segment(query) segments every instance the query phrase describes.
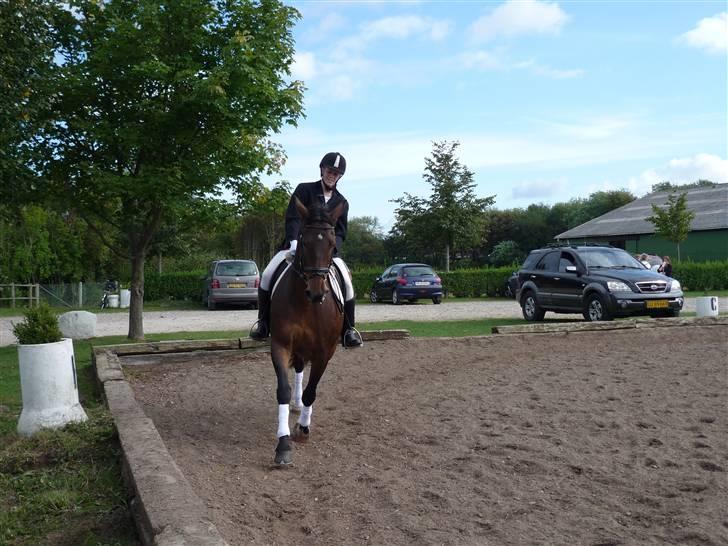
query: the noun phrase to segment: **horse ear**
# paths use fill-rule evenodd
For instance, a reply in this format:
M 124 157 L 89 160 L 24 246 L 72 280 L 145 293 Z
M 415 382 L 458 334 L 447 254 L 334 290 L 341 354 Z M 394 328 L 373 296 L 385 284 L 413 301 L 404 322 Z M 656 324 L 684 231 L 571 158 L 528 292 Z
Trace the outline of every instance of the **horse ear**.
M 304 221 L 308 218 L 309 214 L 308 210 L 305 206 L 299 199 L 297 196 L 293 196 L 296 208 L 300 216 Z
M 336 224 L 339 217 L 345 212 L 348 207 L 348 201 L 343 201 L 333 209 L 329 214 L 332 221 L 332 224 Z

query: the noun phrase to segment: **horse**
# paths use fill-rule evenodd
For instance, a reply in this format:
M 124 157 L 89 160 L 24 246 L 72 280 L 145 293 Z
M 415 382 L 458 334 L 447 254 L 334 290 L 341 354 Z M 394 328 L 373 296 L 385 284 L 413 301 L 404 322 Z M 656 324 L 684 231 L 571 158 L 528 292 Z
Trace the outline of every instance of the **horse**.
M 305 441 L 309 438 L 312 406 L 316 398 L 317 386 L 337 348 L 343 327 L 344 315 L 340 304 L 331 293 L 330 274 L 333 270 L 333 259 L 336 243 L 334 226 L 347 205 L 344 201 L 330 212 L 321 206 L 306 207 L 294 196 L 296 208 L 302 220 L 296 252 L 292 262 L 277 281 L 271 296 L 271 356 L 277 379 L 278 424 L 277 439 L 274 462 L 280 466 L 292 463 L 292 441 Z M 293 411 L 300 414 L 292 437 L 288 424 L 291 396 L 288 372 L 291 365 L 296 370 L 293 395 Z M 304 366 L 310 362 L 310 372 L 306 388 L 302 388 Z

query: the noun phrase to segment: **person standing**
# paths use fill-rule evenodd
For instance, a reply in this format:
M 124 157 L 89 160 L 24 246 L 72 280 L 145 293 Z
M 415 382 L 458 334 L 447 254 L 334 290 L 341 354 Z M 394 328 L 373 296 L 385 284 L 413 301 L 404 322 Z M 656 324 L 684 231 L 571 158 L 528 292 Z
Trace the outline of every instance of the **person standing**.
M 258 320 L 253 326 L 250 332 L 250 338 L 257 340 L 265 340 L 270 334 L 270 313 L 271 283 L 275 272 L 285 259 L 292 259 L 295 254 L 302 220 L 295 205 L 295 198 L 299 199 L 304 206 L 309 207 L 316 203 L 331 211 L 342 202 L 346 203 L 344 212 L 339 216 L 335 228 L 336 245 L 333 261 L 344 281 L 344 330 L 342 334 L 342 343 L 344 347 L 360 347 L 363 343 L 361 336 L 355 328 L 355 294 L 349 270 L 345 263 L 338 255 L 347 234 L 348 218 L 348 203 L 342 194 L 337 190 L 337 184 L 346 171 L 346 160 L 339 152 L 329 152 L 319 161 L 320 177 L 318 181 L 298 184 L 292 195 L 285 216 L 285 240 L 278 253 L 274 255 L 262 274 L 258 295 Z
M 658 272 L 663 274 L 669 277 L 672 277 L 672 266 L 671 262 L 670 257 L 666 255 L 667 256 L 663 256 L 663 260 L 662 264 L 658 267 Z

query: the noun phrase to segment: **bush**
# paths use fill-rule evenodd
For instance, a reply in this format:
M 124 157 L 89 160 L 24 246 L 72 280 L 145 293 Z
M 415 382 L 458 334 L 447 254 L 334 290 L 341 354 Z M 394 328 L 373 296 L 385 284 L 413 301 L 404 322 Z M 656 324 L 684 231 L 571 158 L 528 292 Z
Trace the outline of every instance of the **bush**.
M 24 312 L 24 321 L 13 325 L 13 332 L 18 339 L 19 344 L 24 345 L 50 343 L 61 341 L 62 337 L 57 316 L 48 305 L 44 304 L 38 306 L 29 308 Z

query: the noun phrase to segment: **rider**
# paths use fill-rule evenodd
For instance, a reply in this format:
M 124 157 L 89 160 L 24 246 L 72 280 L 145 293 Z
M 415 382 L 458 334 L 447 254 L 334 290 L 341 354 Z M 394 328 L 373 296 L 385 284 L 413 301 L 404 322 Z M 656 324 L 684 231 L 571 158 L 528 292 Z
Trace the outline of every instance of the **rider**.
M 261 276 L 260 287 L 258 291 L 258 320 L 253 326 L 250 332 L 250 337 L 256 340 L 265 340 L 270 334 L 270 311 L 271 283 L 274 273 L 286 258 L 292 259 L 295 254 L 301 225 L 301 219 L 296 208 L 294 197 L 298 198 L 304 206 L 309 207 L 316 201 L 329 210 L 333 210 L 339 203 L 347 201 L 337 188 L 337 183 L 346 171 L 346 159 L 338 152 L 331 152 L 324 155 L 320 162 L 320 180 L 314 182 L 302 183 L 297 186 L 292 195 L 285 216 L 285 235 L 284 248 L 275 254 Z M 335 228 L 336 247 L 334 251 L 333 263 L 339 270 L 344 281 L 344 330 L 342 334 L 342 343 L 344 347 L 359 347 L 363 343 L 360 334 L 355 328 L 355 296 L 350 273 L 345 263 L 338 255 L 347 234 L 348 202 L 344 211 L 338 219 Z

